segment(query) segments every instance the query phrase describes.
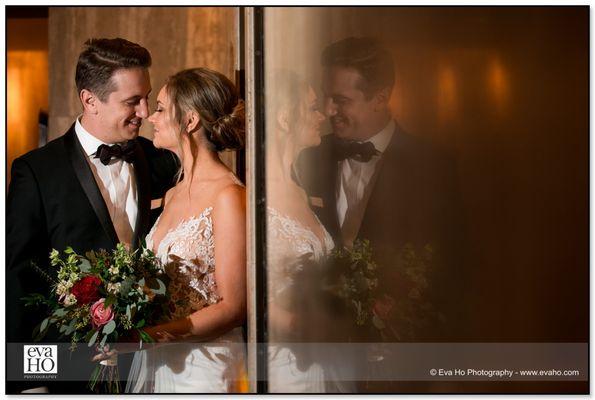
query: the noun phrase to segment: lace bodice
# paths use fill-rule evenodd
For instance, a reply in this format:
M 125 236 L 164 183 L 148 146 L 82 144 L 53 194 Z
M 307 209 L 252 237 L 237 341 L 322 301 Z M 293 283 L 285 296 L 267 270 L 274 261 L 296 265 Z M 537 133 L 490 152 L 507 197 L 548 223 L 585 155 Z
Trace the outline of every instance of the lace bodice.
M 200 215 L 191 217 L 180 222 L 177 227 L 169 230 L 162 239 L 155 253 L 163 264 L 166 272 L 170 278 L 169 289 L 171 296 L 170 300 L 171 318 L 175 319 L 184 317 L 201 308 L 219 301 L 214 273 L 215 269 L 213 227 L 211 215 L 213 207 L 207 207 Z M 160 217 L 154 225 L 146 238 L 146 244 L 149 249 L 154 248 L 153 236 Z
M 321 225 L 324 236 L 324 242 L 310 229 L 297 220 L 282 214 L 272 207 L 268 207 L 267 218 L 268 263 L 270 267 L 268 276 L 270 288 L 275 294 L 279 294 L 292 284 L 294 275 L 304 267 L 297 261 L 305 257 L 314 261 L 318 261 L 328 254 L 334 247 L 334 242 L 327 230 Z

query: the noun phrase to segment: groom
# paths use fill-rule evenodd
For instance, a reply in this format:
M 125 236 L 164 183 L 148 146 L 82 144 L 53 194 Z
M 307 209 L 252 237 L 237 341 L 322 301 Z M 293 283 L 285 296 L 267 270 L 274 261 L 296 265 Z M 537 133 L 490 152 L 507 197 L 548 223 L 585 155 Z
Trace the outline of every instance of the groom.
M 299 161 L 299 175 L 309 196 L 311 206 L 338 244 L 351 245 L 358 240 L 369 240 L 379 268 L 380 295 L 375 308 L 378 314 L 394 331 L 385 330 L 384 341 L 449 341 L 453 334 L 452 328 L 459 326 L 450 312 L 461 292 L 457 286 L 460 276 L 457 254 L 460 229 L 459 205 L 453 164 L 443 153 L 425 141 L 405 132 L 392 115 L 389 103 L 394 84 L 394 61 L 390 52 L 375 39 L 350 37 L 329 45 L 322 54 L 324 107 L 333 132 L 323 137 L 321 146 L 303 151 Z M 430 268 L 420 278 L 429 285 L 425 290 L 426 298 L 436 311 L 447 316 L 446 320 L 438 318 L 421 321 L 413 331 L 397 322 L 396 306 L 416 283 L 409 281 L 408 273 L 398 260 L 406 245 L 413 247 L 419 256 L 424 254 L 424 248 L 429 244 L 435 252 Z M 367 341 L 379 340 L 371 337 Z
M 69 245 L 80 255 L 90 250 L 113 249 L 119 241 L 136 248 L 148 232 L 155 217 L 151 210 L 151 200 L 161 198 L 174 183 L 177 164 L 172 153 L 154 148 L 150 141 L 138 136 L 142 120 L 148 117 L 148 98 L 151 88 L 148 70 L 151 64 L 151 56 L 145 48 L 123 39 L 89 39 L 77 62 L 75 81 L 83 111 L 64 135 L 42 147 L 17 158 L 13 163 L 7 199 L 6 245 L 7 253 L 7 357 L 17 370 L 23 359 L 23 343 L 31 343 L 32 330 L 41 321 L 40 313 L 23 306 L 22 297 L 32 293 L 48 293 L 49 284 L 30 267 L 32 262 L 49 271 L 48 256 L 51 249 L 62 251 Z M 51 393 L 85 393 L 86 382 L 63 376 L 50 383 L 39 381 L 7 381 L 7 393 L 18 393 L 24 389 L 48 386 Z M 91 370 L 92 365 L 87 357 L 59 358 L 58 368 L 70 369 L 79 368 Z M 48 342 L 58 342 L 57 336 L 49 334 L 44 340 Z

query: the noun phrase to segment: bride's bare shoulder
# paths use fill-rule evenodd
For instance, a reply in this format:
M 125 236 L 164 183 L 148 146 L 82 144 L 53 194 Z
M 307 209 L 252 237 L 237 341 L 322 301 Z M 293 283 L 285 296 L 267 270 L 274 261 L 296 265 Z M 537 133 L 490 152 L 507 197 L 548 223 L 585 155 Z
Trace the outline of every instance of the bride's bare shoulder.
M 245 187 L 234 183 L 229 184 L 224 186 L 217 194 L 215 198 L 215 208 L 222 208 L 236 207 L 239 205 L 244 205 L 246 196 Z
M 236 184 L 229 184 L 221 188 L 215 196 L 213 212 L 214 212 L 214 218 L 221 217 L 225 219 L 228 217 L 235 218 L 245 214 L 245 200 L 246 196 L 244 187 Z
M 175 188 L 175 186 L 167 190 L 162 200 L 162 206 L 165 207 L 168 203 L 171 198 L 172 198 Z

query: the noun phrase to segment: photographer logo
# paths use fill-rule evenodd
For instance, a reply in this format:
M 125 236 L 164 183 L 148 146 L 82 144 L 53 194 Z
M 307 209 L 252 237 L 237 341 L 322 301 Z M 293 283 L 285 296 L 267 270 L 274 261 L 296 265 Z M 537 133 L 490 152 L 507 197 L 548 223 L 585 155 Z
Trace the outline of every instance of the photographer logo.
M 57 374 L 57 345 L 24 345 L 24 374 Z

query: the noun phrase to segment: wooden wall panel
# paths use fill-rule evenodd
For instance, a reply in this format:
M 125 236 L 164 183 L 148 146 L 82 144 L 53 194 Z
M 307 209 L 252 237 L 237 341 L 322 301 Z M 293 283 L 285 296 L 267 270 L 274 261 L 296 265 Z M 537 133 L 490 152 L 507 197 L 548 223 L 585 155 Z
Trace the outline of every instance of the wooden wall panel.
M 49 105 L 49 138 L 53 139 L 61 135 L 67 130 L 81 110 L 75 87 L 74 78 L 76 63 L 84 42 L 90 37 L 120 37 L 141 44 L 151 52 L 153 63 L 150 71 L 153 90 L 149 106 L 154 110 L 156 95 L 168 76 L 182 69 L 203 66 L 220 71 L 233 80 L 238 63 L 237 55 L 238 41 L 238 7 L 53 7 L 49 13 L 49 68 L 50 72 Z M 149 138 L 153 137 L 151 124 L 145 121 L 141 129 L 141 135 Z M 233 152 L 227 152 L 221 156 L 227 164 L 235 169 Z
M 7 51 L 6 55 L 7 69 L 7 185 L 10 180 L 10 168 L 14 159 L 29 151 L 38 147 L 39 141 L 39 127 L 38 122 L 40 110 L 47 113 L 48 109 L 48 57 L 47 36 L 48 24 L 46 19 L 40 18 L 20 18 L 7 20 Z

